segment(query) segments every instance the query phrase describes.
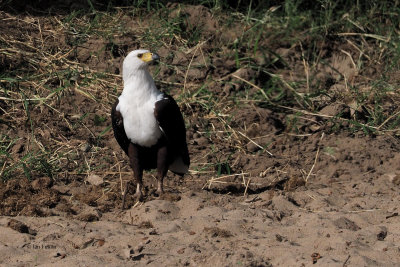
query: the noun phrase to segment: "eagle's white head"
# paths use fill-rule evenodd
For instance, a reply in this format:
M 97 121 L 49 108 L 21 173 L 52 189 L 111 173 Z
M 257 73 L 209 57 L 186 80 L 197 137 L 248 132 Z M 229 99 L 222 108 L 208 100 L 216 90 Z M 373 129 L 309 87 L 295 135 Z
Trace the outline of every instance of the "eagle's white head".
M 122 69 L 124 83 L 125 82 L 127 82 L 132 76 L 139 75 L 140 75 L 142 71 L 147 73 L 147 68 L 149 64 L 160 59 L 159 55 L 155 53 L 153 53 L 147 50 L 141 50 L 143 49 L 139 50 L 135 50 L 130 52 L 125 58 L 123 62 L 123 71 Z
M 129 53 L 125 58 L 123 62 L 123 72 L 124 88 L 122 93 L 119 97 L 119 102 L 115 110 L 120 112 L 123 119 L 124 129 L 127 136 L 131 142 L 142 146 L 149 147 L 156 144 L 162 133 L 154 115 L 155 102 L 162 98 L 163 94 L 158 90 L 152 77 L 148 70 L 148 65 L 153 62 L 159 59 L 158 55 L 147 50 L 136 50 Z

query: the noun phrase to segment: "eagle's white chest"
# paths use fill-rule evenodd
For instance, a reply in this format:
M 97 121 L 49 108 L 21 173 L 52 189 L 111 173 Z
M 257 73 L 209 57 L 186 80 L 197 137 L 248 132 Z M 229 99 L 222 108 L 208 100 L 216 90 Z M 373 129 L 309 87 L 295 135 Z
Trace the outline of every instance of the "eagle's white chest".
M 150 94 L 145 97 L 139 97 L 135 94 L 124 94 L 119 97 L 119 103 L 116 108 L 121 114 L 123 118 L 124 129 L 128 138 L 131 142 L 142 146 L 149 147 L 156 144 L 162 134 L 157 121 L 154 115 L 155 102 L 160 99 L 161 93 L 156 94 Z

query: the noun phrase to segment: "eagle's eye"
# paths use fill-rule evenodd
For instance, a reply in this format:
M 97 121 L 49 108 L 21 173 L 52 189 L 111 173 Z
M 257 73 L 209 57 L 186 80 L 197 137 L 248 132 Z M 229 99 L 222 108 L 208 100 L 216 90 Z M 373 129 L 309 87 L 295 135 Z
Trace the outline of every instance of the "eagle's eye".
M 142 58 L 143 54 L 144 53 L 140 53 L 136 56 L 138 56 L 138 58 Z

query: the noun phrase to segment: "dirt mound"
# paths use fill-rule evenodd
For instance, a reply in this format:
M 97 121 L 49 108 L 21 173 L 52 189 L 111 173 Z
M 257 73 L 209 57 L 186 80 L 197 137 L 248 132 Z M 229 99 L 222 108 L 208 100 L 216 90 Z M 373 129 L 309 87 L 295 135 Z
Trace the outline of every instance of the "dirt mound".
M 18 215 L 35 216 L 47 216 L 51 215 L 50 209 L 55 207 L 60 200 L 60 198 L 56 191 L 51 189 L 52 181 L 49 177 L 44 177 L 33 180 L 31 183 L 26 179 L 14 179 L 7 182 L 2 182 L 0 189 L 0 215 L 10 215 L 14 216 Z

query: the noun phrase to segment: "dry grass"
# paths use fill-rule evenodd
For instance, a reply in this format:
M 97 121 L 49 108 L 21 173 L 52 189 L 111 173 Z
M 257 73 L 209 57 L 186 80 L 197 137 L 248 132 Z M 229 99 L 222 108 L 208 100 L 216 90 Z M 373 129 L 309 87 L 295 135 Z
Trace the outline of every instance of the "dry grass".
M 210 149 L 202 150 L 193 145 L 191 174 L 197 177 L 210 175 L 207 185 L 224 182 L 225 177 L 240 176 L 245 195 L 251 182 L 251 175 L 245 180 L 246 169 L 232 170 L 237 154 L 272 156 L 265 133 L 250 136 L 247 121 L 237 122 L 235 117 L 244 106 L 256 114 L 259 108 L 267 108 L 284 115 L 285 134 L 309 134 L 322 125 L 331 124 L 323 131 L 330 132 L 345 130 L 377 134 L 399 134 L 399 109 L 392 104 L 398 101 L 398 79 L 389 77 L 398 73 L 398 62 L 388 62 L 399 57 L 398 37 L 389 32 L 375 32 L 371 25 L 362 25 L 345 16 L 343 23 L 331 20 L 332 26 L 338 26 L 338 31 L 321 36 L 321 26 L 297 25 L 284 15 L 283 7 L 271 7 L 263 18 L 255 11 L 232 13 L 226 10 L 208 10 L 204 8 L 175 7 L 147 11 L 131 7 L 117 8 L 107 12 L 93 11 L 87 14 L 37 16 L 0 12 L 4 33 L 0 37 L 0 63 L 3 67 L 0 78 L 1 147 L 0 174 L 3 180 L 25 176 L 31 179 L 42 176 L 50 176 L 56 179 L 71 179 L 96 173 L 116 187 L 117 179 L 122 191 L 123 175 L 130 173 L 123 156 L 113 143 L 109 119 L 110 106 L 121 92 L 120 61 L 127 52 L 140 46 L 159 51 L 163 56 L 162 64 L 153 70 L 156 79 L 162 88 L 176 97 L 185 115 L 189 132 L 193 139 L 206 138 Z M 210 16 L 199 21 L 203 26 L 198 28 L 192 23 L 197 11 Z M 337 113 L 328 113 L 323 109 L 337 103 L 343 104 Z M 318 159 L 319 148 L 313 163 L 308 163 L 307 182 Z M 388 23 L 395 33 L 399 25 Z M 249 152 L 249 144 L 257 147 Z M 279 22 L 285 20 L 286 29 Z M 375 69 L 380 73 L 368 74 Z M 301 38 L 297 37 L 300 30 L 303 34 Z M 334 35 L 337 41 L 329 41 Z

